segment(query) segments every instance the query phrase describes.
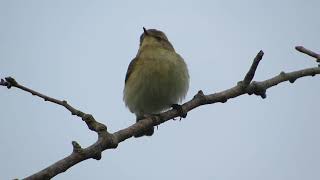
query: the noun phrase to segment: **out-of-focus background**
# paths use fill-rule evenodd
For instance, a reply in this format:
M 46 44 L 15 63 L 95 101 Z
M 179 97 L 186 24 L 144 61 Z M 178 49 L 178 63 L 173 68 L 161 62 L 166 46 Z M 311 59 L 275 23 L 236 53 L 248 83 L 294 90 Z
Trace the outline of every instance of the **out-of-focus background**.
M 278 74 L 282 71 L 292 71 L 317 66 L 313 59 L 294 50 L 295 45 L 302 45 L 320 53 L 319 36 L 320 29 L 319 12 L 320 2 L 315 0 L 305 1 L 292 0 L 276 1 L 169 1 L 82 1 L 0 0 L 0 77 L 13 76 L 20 83 L 50 96 L 67 100 L 75 107 L 87 113 L 91 113 L 99 121 L 106 124 L 111 133 L 133 124 L 135 117 L 126 108 L 122 100 L 122 93 L 127 66 L 137 51 L 142 27 L 159 29 L 165 32 L 178 53 L 183 56 L 189 67 L 191 82 L 187 101 L 200 89 L 207 93 L 213 93 L 232 87 L 243 78 L 257 52 L 262 49 L 266 53 L 258 69 L 255 80 L 264 80 Z M 73 179 L 169 179 L 278 180 L 320 179 L 320 140 L 319 104 L 320 80 L 318 76 L 299 79 L 293 84 L 283 83 L 267 91 L 267 99 L 245 95 L 221 104 L 210 105 L 198 108 L 189 113 L 187 119 L 180 121 L 170 121 L 160 126 L 151 138 L 130 139 L 120 144 L 117 149 L 104 151 L 101 161 L 88 160 L 73 167 L 66 172 L 55 177 L 60 180 Z M 96 141 L 96 134 L 90 131 L 82 121 L 61 107 L 47 102 L 15 88 L 8 90 L 3 86 L 0 90 L 0 179 L 24 178 L 40 170 L 70 154 L 72 150 L 71 141 L 77 140 L 84 148 Z

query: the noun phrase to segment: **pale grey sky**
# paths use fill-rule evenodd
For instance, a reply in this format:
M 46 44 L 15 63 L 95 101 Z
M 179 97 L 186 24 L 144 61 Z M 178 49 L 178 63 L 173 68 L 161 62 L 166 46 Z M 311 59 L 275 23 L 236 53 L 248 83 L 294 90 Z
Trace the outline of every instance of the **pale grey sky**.
M 191 82 L 187 101 L 200 89 L 207 93 L 213 93 L 233 86 L 244 76 L 257 52 L 261 49 L 266 53 L 257 71 L 256 80 L 263 80 L 284 71 L 290 71 L 316 66 L 314 60 L 294 50 L 294 46 L 302 45 L 320 53 L 319 38 L 320 27 L 319 14 L 320 1 L 315 0 L 305 1 L 292 0 L 282 1 L 173 1 L 169 0 L 155 1 L 99 1 L 59 0 L 53 1 L 31 0 L 0 0 L 0 77 L 13 76 L 18 82 L 43 93 L 61 99 L 66 99 L 74 106 L 87 113 L 91 113 L 99 121 L 106 124 L 112 133 L 133 123 L 135 118 L 125 107 L 122 98 L 125 72 L 130 61 L 136 54 L 142 27 L 159 29 L 165 32 L 178 53 L 183 56 L 189 67 Z M 189 113 L 187 119 L 180 121 L 171 121 L 161 125 L 152 138 L 131 139 L 120 144 L 117 149 L 105 151 L 100 161 L 90 160 L 81 163 L 54 178 L 59 180 L 74 179 L 157 179 L 161 180 L 165 179 L 274 180 L 320 179 L 320 135 L 319 108 L 320 77 L 298 79 L 294 84 L 284 83 L 267 91 L 267 99 L 245 95 L 222 104 L 216 104 L 198 108 Z M 0 92 L 1 125 L 0 130 L 0 179 L 23 178 L 40 170 L 68 155 L 72 150 L 71 141 L 75 140 L 85 147 L 96 141 L 96 134 L 89 131 L 84 123 L 61 107 L 44 101 L 18 89 L 8 89 L 1 87 Z

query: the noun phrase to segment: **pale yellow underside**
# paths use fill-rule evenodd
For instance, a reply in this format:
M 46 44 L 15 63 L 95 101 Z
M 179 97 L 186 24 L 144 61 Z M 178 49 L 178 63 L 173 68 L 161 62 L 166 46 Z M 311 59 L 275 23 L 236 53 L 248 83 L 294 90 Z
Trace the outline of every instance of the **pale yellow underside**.
M 175 52 L 160 48 L 150 47 L 144 47 L 135 66 L 133 71 L 130 76 L 125 85 L 124 92 L 124 100 L 127 107 L 139 117 L 145 114 L 151 114 L 158 113 L 169 108 L 172 104 L 179 103 L 185 96 L 188 90 L 189 84 L 189 77 L 187 67 L 183 59 Z

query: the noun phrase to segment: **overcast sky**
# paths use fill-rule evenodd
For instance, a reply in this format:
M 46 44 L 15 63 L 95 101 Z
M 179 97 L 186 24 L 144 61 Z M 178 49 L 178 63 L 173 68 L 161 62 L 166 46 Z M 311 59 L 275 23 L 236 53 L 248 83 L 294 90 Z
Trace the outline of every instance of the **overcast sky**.
M 177 51 L 185 60 L 188 65 L 191 78 L 187 100 L 191 99 L 198 90 L 202 89 L 205 94 L 221 91 L 233 86 L 244 77 L 256 53 L 262 49 L 266 53 L 258 69 L 255 80 L 264 80 L 277 75 L 282 71 L 292 71 L 317 66 L 313 59 L 294 50 L 295 45 L 302 45 L 320 53 L 319 36 L 320 28 L 319 13 L 320 1 L 315 0 L 305 1 L 292 0 L 282 1 L 271 0 L 267 1 L 173 1 L 169 0 L 155 1 L 94 1 L 66 0 L 45 1 L 41 0 L 0 0 L 0 77 L 13 76 L 19 83 L 56 98 L 68 100 L 73 106 L 87 113 L 91 113 L 99 121 L 106 124 L 110 133 L 134 124 L 135 117 L 125 106 L 122 100 L 122 93 L 127 66 L 137 51 L 142 27 L 159 29 L 165 32 Z M 216 104 L 198 108 L 190 112 L 187 118 L 181 121 L 170 121 L 160 126 L 151 138 L 130 139 L 120 144 L 117 149 L 104 151 L 101 161 L 86 160 L 54 178 L 59 180 L 82 179 L 127 179 L 136 180 L 151 179 L 155 180 L 172 179 L 192 180 L 197 179 L 242 180 L 283 180 L 320 179 L 320 135 L 319 106 L 320 78 L 317 76 L 300 79 L 293 84 L 283 83 L 268 90 L 266 99 L 254 96 L 243 95 L 224 104 Z M 96 134 L 87 129 L 86 124 L 63 108 L 47 102 L 15 88 L 8 90 L 2 86 L 0 90 L 0 179 L 22 178 L 33 174 L 70 154 L 72 150 L 71 141 L 75 140 L 85 147 L 96 141 Z

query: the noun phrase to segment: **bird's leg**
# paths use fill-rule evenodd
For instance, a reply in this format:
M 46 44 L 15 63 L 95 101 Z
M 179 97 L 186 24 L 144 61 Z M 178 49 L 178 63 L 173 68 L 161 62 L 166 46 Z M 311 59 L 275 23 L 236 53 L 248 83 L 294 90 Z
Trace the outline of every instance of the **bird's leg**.
M 181 118 L 186 118 L 187 116 L 187 112 L 184 111 L 181 105 L 177 104 L 172 104 L 171 107 L 179 112 L 180 119 L 179 120 L 183 119 Z M 175 120 L 174 117 L 173 120 Z

